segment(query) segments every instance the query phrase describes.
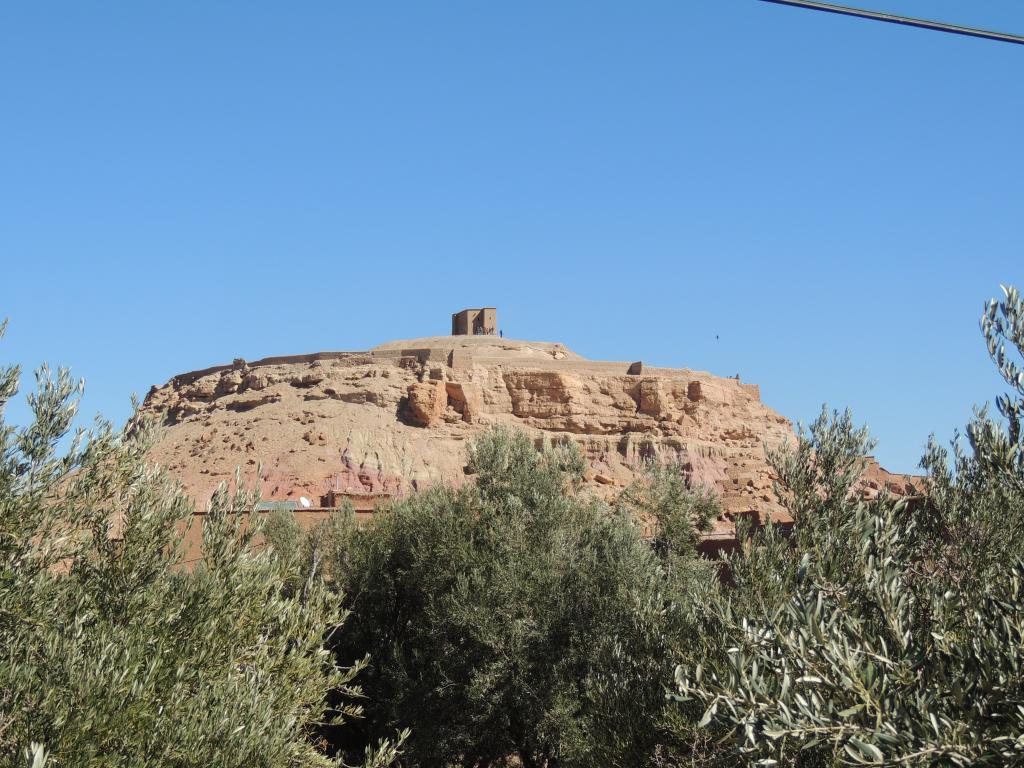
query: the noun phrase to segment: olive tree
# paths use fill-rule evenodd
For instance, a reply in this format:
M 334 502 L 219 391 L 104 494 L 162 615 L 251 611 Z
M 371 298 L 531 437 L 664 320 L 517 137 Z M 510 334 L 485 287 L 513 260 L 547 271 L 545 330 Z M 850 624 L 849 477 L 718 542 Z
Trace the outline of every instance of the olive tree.
M 1017 291 L 1005 288 L 1004 299 L 987 304 L 981 327 L 993 358 L 1012 391 L 996 402 L 1005 423 L 999 423 L 981 409 L 967 429 L 969 448 L 956 443 L 952 455 L 932 444 L 922 464 L 928 471 L 921 499 L 865 498 L 857 489 L 857 462 L 867 443 L 866 432 L 854 429 L 848 416 L 826 414 L 800 440 L 797 450 L 774 458 L 780 497 L 796 519 L 792 537 L 785 541 L 773 527 L 749 537 L 732 565 L 738 580 L 713 603 L 722 648 L 699 663 L 685 663 L 676 668 L 677 700 L 698 703 L 704 711 L 700 722 L 723 738 L 729 757 L 766 764 L 937 765 L 1003 765 L 1024 763 L 1024 479 L 1020 422 L 1024 389 L 1020 363 L 1024 342 L 1024 309 Z
M 385 731 L 404 723 L 412 729 L 407 749 L 410 764 L 485 766 L 515 761 L 524 766 L 640 765 L 652 756 L 659 740 L 673 645 L 686 630 L 687 614 L 675 603 L 663 560 L 643 537 L 628 504 L 614 508 L 577 493 L 584 464 L 572 444 L 549 445 L 539 451 L 526 435 L 497 428 L 478 439 L 469 449 L 469 468 L 475 481 L 460 489 L 438 488 L 408 497 L 380 514 L 372 526 L 355 534 L 331 567 L 353 613 L 353 628 L 339 637 L 336 647 L 343 659 L 369 653 L 373 658 L 364 678 L 371 724 Z M 675 555 L 682 559 L 684 545 L 678 542 Z
M 82 388 L 66 371 L 38 370 L 36 391 L 28 397 L 32 422 L 19 428 L 3 421 L 3 408 L 17 392 L 19 369 L 0 367 L 0 764 L 13 765 L 327 766 L 337 764 L 315 735 L 322 724 L 360 715 L 353 679 L 364 662 L 342 667 L 323 645 L 339 633 L 345 614 L 323 585 L 314 581 L 300 596 L 288 593 L 289 565 L 270 551 L 252 547 L 257 530 L 246 513 L 256 504 L 252 495 L 220 489 L 212 499 L 202 524 L 202 561 L 186 568 L 180 543 L 194 511 L 192 502 L 146 459 L 153 427 L 133 417 L 123 431 L 99 420 L 92 429 L 69 436 Z M 368 752 L 368 761 L 381 765 L 394 758 L 394 747 L 385 744 Z M 327 697 L 341 692 L 349 695 L 332 710 Z

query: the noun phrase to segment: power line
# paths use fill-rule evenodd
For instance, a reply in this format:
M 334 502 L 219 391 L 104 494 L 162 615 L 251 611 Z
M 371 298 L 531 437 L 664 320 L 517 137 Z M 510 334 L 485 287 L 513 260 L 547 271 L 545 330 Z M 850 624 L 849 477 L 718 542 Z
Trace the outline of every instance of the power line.
M 1024 46 L 1024 37 L 1006 33 L 996 32 L 886 13 L 872 11 L 808 0 L 761 0 L 771 3 L 884 22 L 960 35 L 1016 44 Z

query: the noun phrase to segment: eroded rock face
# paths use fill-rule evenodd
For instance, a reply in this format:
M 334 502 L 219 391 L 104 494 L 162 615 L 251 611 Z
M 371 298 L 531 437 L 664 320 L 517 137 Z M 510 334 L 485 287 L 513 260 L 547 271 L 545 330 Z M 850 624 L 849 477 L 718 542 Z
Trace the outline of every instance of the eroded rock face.
M 220 481 L 232 479 L 237 466 L 270 499 L 321 498 L 330 488 L 356 494 L 401 494 L 435 484 L 465 482 L 465 442 L 495 424 L 523 429 L 537 441 L 568 436 L 577 441 L 586 459 L 589 488 L 602 497 L 613 498 L 636 477 L 645 461 L 680 462 L 693 485 L 712 487 L 721 497 L 727 514 L 720 527 L 741 512 L 782 517 L 773 500 L 764 447 L 776 448 L 794 439 L 791 422 L 762 404 L 757 386 L 686 369 L 659 369 L 625 363 L 586 361 L 561 345 L 480 337 L 439 337 L 387 344 L 363 353 L 327 353 L 236 364 L 182 375 L 151 391 L 143 407 L 165 424 L 153 457 L 181 480 L 200 508 Z M 887 472 L 874 478 L 884 488 Z
M 443 415 L 448 403 L 447 391 L 443 381 L 433 381 L 429 382 L 416 382 L 409 385 L 407 392 L 407 404 L 408 419 L 413 425 L 423 427 L 431 427 L 436 425 Z

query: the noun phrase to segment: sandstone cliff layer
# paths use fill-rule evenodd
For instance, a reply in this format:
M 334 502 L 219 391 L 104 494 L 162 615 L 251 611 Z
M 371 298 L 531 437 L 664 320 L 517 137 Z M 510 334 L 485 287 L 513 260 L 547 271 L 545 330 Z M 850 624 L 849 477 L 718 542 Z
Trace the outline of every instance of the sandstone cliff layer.
M 727 513 L 717 527 L 724 534 L 736 513 L 781 516 L 771 494 L 771 480 L 765 452 L 794 440 L 791 422 L 761 403 L 758 386 L 687 369 L 651 368 L 638 363 L 588 361 L 559 344 L 464 336 L 429 338 L 390 343 L 366 352 L 320 354 L 234 363 L 178 376 L 150 392 L 143 407 L 164 425 L 153 457 L 179 478 L 200 509 L 219 482 L 231 479 L 239 466 L 248 482 L 259 486 L 265 499 L 295 500 L 304 496 L 316 506 L 347 495 L 360 499 L 399 495 L 439 483 L 465 481 L 465 442 L 494 424 L 523 429 L 537 441 L 566 437 L 577 441 L 587 461 L 587 481 L 593 491 L 610 499 L 635 479 L 645 460 L 680 462 L 692 483 L 716 489 Z

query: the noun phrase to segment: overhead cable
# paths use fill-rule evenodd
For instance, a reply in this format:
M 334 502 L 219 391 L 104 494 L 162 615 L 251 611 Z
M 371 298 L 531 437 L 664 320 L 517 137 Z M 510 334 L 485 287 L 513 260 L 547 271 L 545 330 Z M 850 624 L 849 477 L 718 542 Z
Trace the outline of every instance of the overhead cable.
M 814 10 L 901 25 L 1002 42 L 1024 45 L 1024 36 L 991 31 L 880 12 L 861 9 L 810 0 L 760 0 L 775 4 Z

